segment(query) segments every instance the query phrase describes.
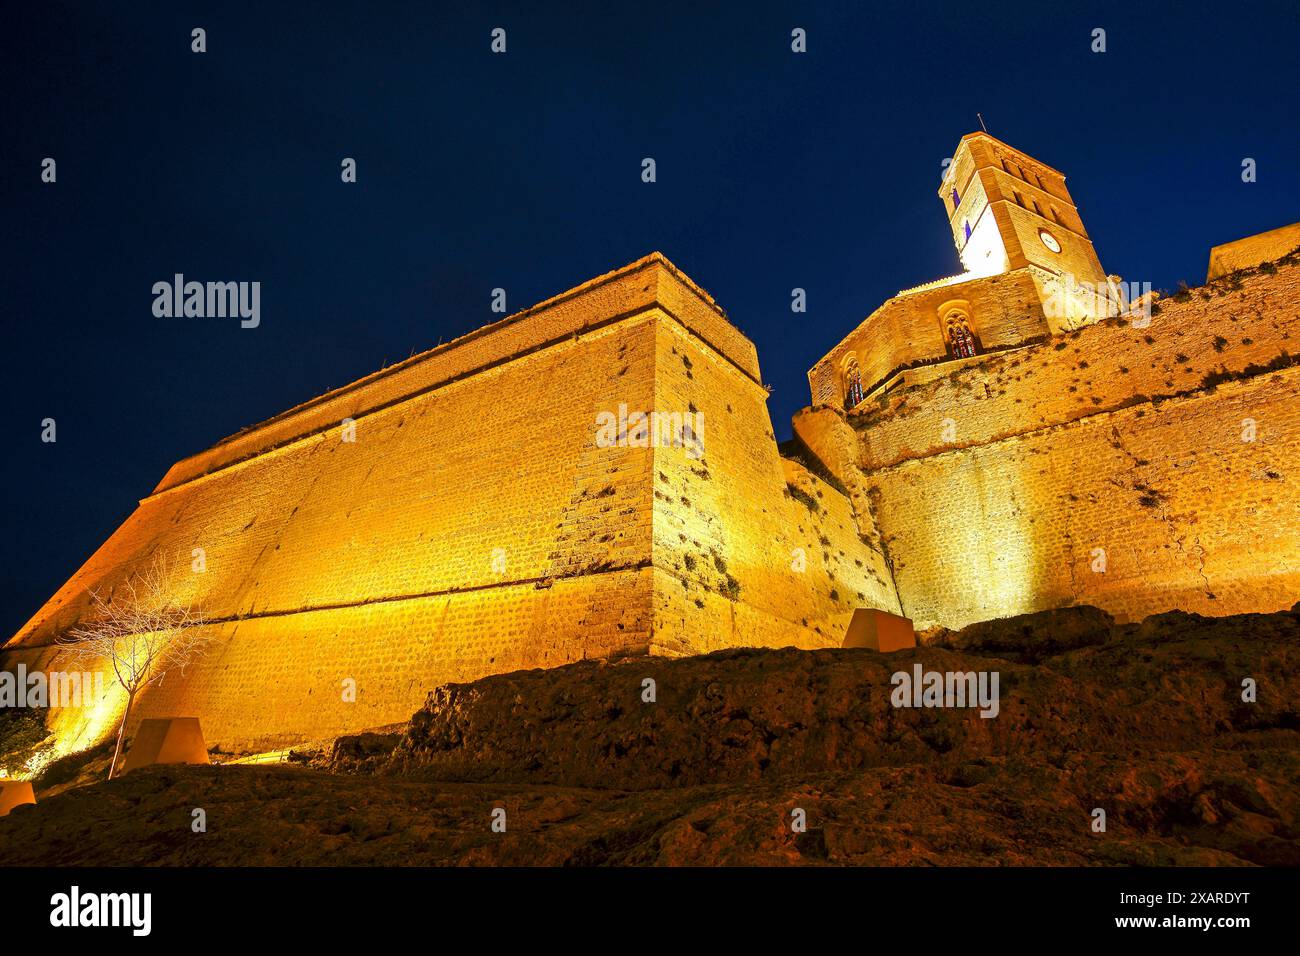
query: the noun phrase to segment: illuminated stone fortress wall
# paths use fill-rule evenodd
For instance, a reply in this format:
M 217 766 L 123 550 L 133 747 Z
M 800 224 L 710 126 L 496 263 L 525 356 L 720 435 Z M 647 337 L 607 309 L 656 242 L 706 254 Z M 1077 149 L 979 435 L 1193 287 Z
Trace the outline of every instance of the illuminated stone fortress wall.
M 1051 271 L 1106 281 L 1061 177 L 983 133 L 963 138 L 949 180 L 967 185 L 956 206 L 948 184 L 940 191 L 965 265 L 979 265 L 967 256 L 965 222 L 977 219 L 970 241 L 994 249 L 1004 271 L 986 277 L 968 273 L 902 294 L 877 310 L 808 373 L 814 404 L 795 418 L 795 432 L 839 478 L 879 534 L 904 611 L 918 623 L 950 626 L 1068 604 L 1093 603 L 1128 621 L 1176 607 L 1209 615 L 1284 609 L 1300 599 L 1300 371 L 1295 361 L 1300 320 L 1300 266 L 1293 255 L 1160 301 L 1144 326 L 1143 316 L 1049 309 L 1041 276 Z M 963 355 L 949 331 L 955 309 L 959 326 L 973 330 L 974 351 Z M 1261 244 L 1247 240 L 1222 249 L 1220 259 L 1245 256 Z M 1266 248 L 1276 258 L 1295 248 L 1270 235 Z M 1056 238 L 1059 254 L 1039 240 L 1042 229 Z
M 657 253 L 483 329 L 303 404 L 176 464 L 132 515 L 6 646 L 4 666 L 59 667 L 56 638 L 83 617 L 89 588 L 111 589 L 159 553 L 180 564 L 176 596 L 201 605 L 217 641 L 194 666 L 147 691 L 132 716 L 198 716 L 210 746 L 257 749 L 405 720 L 440 683 L 594 657 L 690 653 L 743 644 L 838 645 L 854 606 L 899 607 L 882 555 L 861 535 L 848 498 L 776 449 L 754 348 L 703 291 Z M 599 440 L 599 416 L 631 411 L 700 414 L 701 455 L 644 440 L 634 427 L 613 443 Z M 93 743 L 112 731 L 122 703 L 118 693 L 93 712 L 58 712 L 52 717 L 65 750 Z M 206 570 L 189 574 L 194 549 L 202 549 Z M 347 680 L 356 682 L 355 702 L 343 699 Z
M 134 513 L 4 647 L 2 666 L 61 667 L 56 638 L 85 617 L 88 589 L 109 591 L 160 554 L 181 566 L 175 595 L 202 606 L 215 642 L 197 664 L 145 692 L 134 716 L 199 716 L 209 745 L 254 751 L 405 720 L 438 684 L 594 657 L 697 653 L 733 646 L 838 646 L 855 607 L 877 608 L 948 626 L 1074 603 L 1098 604 L 1125 621 L 1173 608 L 1216 614 L 1288 608 L 1300 595 L 1300 368 L 1291 359 L 1300 326 L 1300 256 L 1259 267 L 1258 249 L 1277 252 L 1278 238 L 1222 246 L 1218 259 L 1258 266 L 1162 301 L 1146 326 L 1076 291 L 1107 281 L 1062 174 L 984 133 L 963 137 L 939 192 L 965 272 L 902 292 L 871 314 L 808 373 L 813 404 L 794 418 L 795 440 L 778 450 L 754 347 L 709 296 L 658 253 L 292 409 L 174 465 Z M 112 734 L 123 701 L 115 690 L 97 708 L 51 713 L 62 750 L 83 748 Z M 602 419 L 624 411 L 663 413 L 699 429 L 699 445 L 652 442 L 631 418 L 602 439 Z M 206 568 L 188 572 L 196 548 Z

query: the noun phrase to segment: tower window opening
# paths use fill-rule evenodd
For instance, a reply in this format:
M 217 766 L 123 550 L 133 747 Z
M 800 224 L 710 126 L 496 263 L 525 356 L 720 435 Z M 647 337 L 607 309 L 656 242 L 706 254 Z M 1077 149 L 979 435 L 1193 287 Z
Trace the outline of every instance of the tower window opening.
M 860 372 L 857 361 L 855 356 L 851 355 L 846 360 L 844 366 L 844 379 L 845 385 L 846 407 L 851 409 L 862 402 L 863 396 Z
M 1053 204 L 1050 208 L 1053 219 L 1059 224 L 1064 225 L 1063 221 L 1057 208 Z
M 972 231 L 969 221 L 964 221 L 964 231 L 965 239 L 967 240 L 971 239 Z
M 1043 215 L 1041 208 L 1037 200 L 1030 200 L 1033 204 L 1034 209 L 1035 213 L 1041 216 Z
M 958 191 L 954 186 L 951 191 L 951 195 L 954 211 L 960 203 L 960 200 Z
M 1013 190 L 1013 196 L 1016 203 L 1023 208 L 1024 204 L 1023 198 L 1017 190 Z

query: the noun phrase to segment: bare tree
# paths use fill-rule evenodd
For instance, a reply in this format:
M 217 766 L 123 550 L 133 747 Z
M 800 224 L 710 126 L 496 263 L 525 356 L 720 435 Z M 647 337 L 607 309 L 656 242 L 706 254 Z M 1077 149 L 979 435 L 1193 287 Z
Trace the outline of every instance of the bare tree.
M 101 666 L 107 660 L 128 697 L 118 731 L 115 751 L 108 775 L 110 780 L 116 773 L 122 750 L 125 729 L 135 698 L 145 687 L 159 682 L 170 672 L 183 669 L 201 654 L 211 639 L 201 626 L 207 622 L 199 606 L 178 599 L 166 561 L 160 558 L 144 569 L 130 574 L 105 596 L 100 588 L 90 590 L 91 610 L 80 625 L 60 637 L 57 642 L 76 660 Z

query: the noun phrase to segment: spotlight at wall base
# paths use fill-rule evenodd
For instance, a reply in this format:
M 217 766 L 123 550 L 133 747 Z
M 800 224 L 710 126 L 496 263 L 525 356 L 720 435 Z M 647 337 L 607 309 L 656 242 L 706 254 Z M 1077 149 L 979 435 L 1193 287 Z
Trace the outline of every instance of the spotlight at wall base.
M 4 780 L 0 782 L 0 817 L 6 816 L 17 806 L 36 803 L 31 781 Z
M 883 652 L 888 652 L 917 646 L 912 619 L 877 609 L 857 608 L 847 628 L 842 648 L 868 648 Z
M 210 763 L 198 718 L 187 717 L 179 718 L 142 719 L 122 768 L 123 774 L 138 767 L 156 764 L 206 764 Z

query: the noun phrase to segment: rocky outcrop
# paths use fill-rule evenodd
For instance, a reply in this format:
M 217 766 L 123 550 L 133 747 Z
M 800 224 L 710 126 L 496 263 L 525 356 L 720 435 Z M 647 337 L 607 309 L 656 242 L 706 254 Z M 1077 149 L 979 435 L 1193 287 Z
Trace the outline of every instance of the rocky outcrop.
M 934 636 L 934 645 L 883 655 L 873 651 L 731 651 L 685 659 L 642 659 L 509 674 L 437 689 L 404 731 L 343 737 L 314 765 L 145 767 L 110 782 L 75 788 L 0 819 L 0 859 L 10 864 L 149 865 L 599 865 L 1300 865 L 1300 613 L 1212 618 L 1170 613 L 1121 627 L 1089 608 L 1034 615 Z M 999 716 L 987 720 L 969 708 L 893 708 L 891 676 L 920 664 L 924 670 L 999 672 Z M 494 834 L 489 824 L 494 807 L 507 810 L 508 832 Z M 189 813 L 204 806 L 209 831 L 194 835 Z M 1241 699 L 1247 677 L 1257 685 L 1254 704 Z M 808 823 L 801 833 L 789 826 L 797 809 Z M 1093 829 L 1096 810 L 1106 813 L 1105 831 Z
M 556 669 L 520 672 L 440 688 L 433 692 L 382 769 L 438 780 L 528 782 L 634 790 L 775 779 L 795 774 L 909 765 L 945 765 L 1016 754 L 1122 753 L 1247 746 L 1249 734 L 1300 727 L 1300 616 L 1287 613 L 1215 619 L 1172 613 L 1120 628 L 1095 608 L 1075 608 L 974 625 L 925 647 L 885 654 L 867 650 L 730 650 L 688 659 L 636 659 L 616 663 L 586 662 Z M 890 703 L 894 673 L 913 674 L 918 665 L 925 671 L 998 675 L 998 716 L 984 719 L 977 708 L 897 708 Z M 1248 677 L 1257 683 L 1257 702 L 1242 702 L 1242 681 Z M 647 680 L 653 681 L 654 703 L 645 701 Z
M 998 619 L 975 623 L 955 632 L 941 628 L 928 642 L 932 646 L 945 647 L 954 650 L 1003 657 L 1009 660 L 1034 663 L 1069 650 L 1103 644 L 1117 637 L 1114 619 L 1106 612 L 1093 606 L 1077 606 L 1031 613 L 1008 619 Z

